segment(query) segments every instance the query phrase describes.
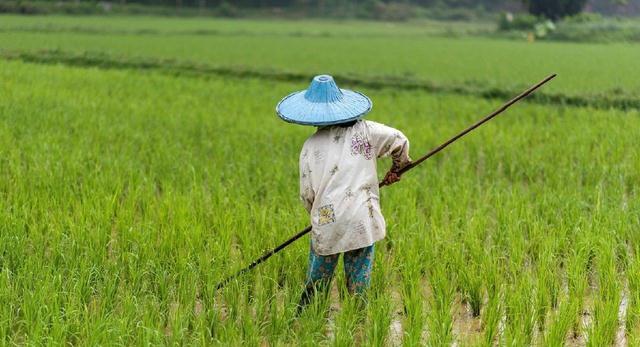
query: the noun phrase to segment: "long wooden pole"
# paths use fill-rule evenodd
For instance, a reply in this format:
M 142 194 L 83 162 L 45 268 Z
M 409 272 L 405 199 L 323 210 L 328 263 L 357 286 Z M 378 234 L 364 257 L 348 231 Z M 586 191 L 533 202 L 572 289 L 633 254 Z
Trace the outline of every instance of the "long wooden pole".
M 398 173 L 400 175 L 412 169 L 439 152 L 451 144 L 475 129 L 502 113 L 514 104 L 526 97 L 558 75 L 552 74 L 523 92 L 509 101 L 493 112 L 434 149 L 422 157 L 414 161 L 410 164 L 402 168 Z M 233 274 L 216 285 L 216 290 L 219 290 L 235 278 L 249 271 L 275 254 L 279 252 L 298 239 L 310 232 L 312 227 L 308 226 L 286 241 L 275 248 L 265 253 L 246 267 Z M 380 182 L 380 188 L 387 184 Z
M 557 76 L 557 74 L 552 74 L 547 77 L 538 83 L 534 85 L 519 95 L 515 97 L 490 114 L 461 132 L 444 143 L 435 148 L 424 156 L 414 161 L 410 164 L 402 168 L 399 172 L 399 174 L 403 174 L 439 152 L 457 140 L 503 112 L 511 106 L 532 93 L 537 89 Z

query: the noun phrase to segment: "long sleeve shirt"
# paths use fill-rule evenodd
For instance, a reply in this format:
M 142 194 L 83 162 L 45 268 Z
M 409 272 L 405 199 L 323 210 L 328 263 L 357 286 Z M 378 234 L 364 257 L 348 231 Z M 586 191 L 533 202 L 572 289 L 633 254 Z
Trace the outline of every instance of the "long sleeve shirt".
M 376 122 L 360 120 L 350 127 L 333 126 L 321 128 L 306 140 L 300 154 L 300 197 L 310 216 L 312 227 L 312 244 L 314 251 L 321 255 L 336 254 L 368 246 L 385 237 L 386 231 L 385 221 L 381 213 L 377 175 L 377 158 L 391 156 L 393 160 L 393 167 L 398 169 L 410 163 L 409 150 L 409 142 L 402 132 Z

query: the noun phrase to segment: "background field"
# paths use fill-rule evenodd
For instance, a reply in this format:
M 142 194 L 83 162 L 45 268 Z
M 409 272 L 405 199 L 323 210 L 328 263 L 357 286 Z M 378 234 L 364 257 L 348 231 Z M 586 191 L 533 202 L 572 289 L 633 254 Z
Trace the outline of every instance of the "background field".
M 0 39 L 3 51 L 24 51 L 59 50 L 63 53 L 105 53 L 107 60 L 119 57 L 156 58 L 177 60 L 233 69 L 303 73 L 328 71 L 332 73 L 369 79 L 414 80 L 448 86 L 470 85 L 477 89 L 514 89 L 526 86 L 526 81 L 539 79 L 553 70 L 563 77 L 546 88 L 544 93 L 576 96 L 636 99 L 640 90 L 640 73 L 636 67 L 640 52 L 639 45 L 615 44 L 542 43 L 531 45 L 524 40 L 516 41 L 462 36 L 455 40 L 441 35 L 488 30 L 487 24 L 446 24 L 427 22 L 420 24 L 399 24 L 344 22 L 289 22 L 236 20 L 219 21 L 190 19 L 173 20 L 148 18 L 136 19 L 116 18 L 105 20 L 57 17 L 41 17 L 25 18 L 7 16 L 0 23 Z
M 369 23 L 223 21 L 144 19 L 128 27 L 124 18 L 0 17 L 0 96 L 0 336 L 6 344 L 98 344 L 337 345 L 546 345 L 640 345 L 640 253 L 638 185 L 640 181 L 640 115 L 636 109 L 609 102 L 618 93 L 633 101 L 638 96 L 637 45 L 527 43 L 445 34 L 434 23 L 387 26 Z M 406 176 L 400 184 L 382 190 L 382 205 L 388 224 L 388 238 L 378 243 L 369 305 L 364 311 L 337 289 L 344 286 L 341 272 L 328 303 L 318 302 L 297 320 L 294 315 L 306 268 L 308 239 L 304 239 L 216 294 L 214 284 L 309 223 L 297 196 L 297 159 L 302 142 L 314 129 L 285 124 L 274 115 L 274 104 L 290 91 L 305 88 L 311 75 L 324 72 L 358 77 L 342 86 L 362 90 L 375 101 L 369 118 L 402 129 L 411 140 L 413 157 L 419 156 L 502 103 L 500 99 L 479 96 L 472 90 L 517 89 L 556 71 L 561 74 L 543 93 L 549 98 L 521 104 Z M 443 86 L 474 86 L 470 88 L 395 88 L 406 77 Z M 574 107 L 552 95 L 605 100 L 594 107 Z M 394 82 L 357 85 L 357 79 Z M 186 63 L 220 69 L 184 69 Z M 390 164 L 382 160 L 380 174 Z M 249 69 L 253 74 L 229 73 Z

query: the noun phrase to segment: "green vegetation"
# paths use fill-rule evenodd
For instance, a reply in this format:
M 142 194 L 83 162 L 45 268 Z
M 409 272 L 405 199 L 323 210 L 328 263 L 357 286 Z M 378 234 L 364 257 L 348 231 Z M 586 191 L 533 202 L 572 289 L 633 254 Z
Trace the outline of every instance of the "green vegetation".
M 607 18 L 596 14 L 579 14 L 555 23 L 541 17 L 523 14 L 514 15 L 510 13 L 504 13 L 499 18 L 497 36 L 508 38 L 521 39 L 533 34 L 535 38 L 554 41 L 603 43 L 622 42 L 635 43 L 640 42 L 640 21 L 633 19 Z
M 3 17 L 0 38 L 3 52 L 38 52 L 44 49 L 75 53 L 105 53 L 115 57 L 167 59 L 217 67 L 284 73 L 308 74 L 330 72 L 361 79 L 372 78 L 385 81 L 389 78 L 448 86 L 452 89 L 462 86 L 489 91 L 496 89 L 518 90 L 527 85 L 523 81 L 535 80 L 553 71 L 563 77 L 545 89 L 545 93 L 589 98 L 636 99 L 640 90 L 640 71 L 635 67 L 640 47 L 620 44 L 598 45 L 555 43 L 528 44 L 523 38 L 521 42 L 461 36 L 457 41 L 438 34 L 437 24 L 379 25 L 354 22 L 315 22 L 309 25 L 298 22 L 279 23 L 271 21 L 232 21 L 147 19 L 127 27 L 127 18 L 96 20 L 92 18 L 46 17 Z
M 70 0 L 4 0 L 0 5 L 0 13 L 41 14 L 93 14 L 106 15 L 117 14 L 185 16 L 253 17 L 304 18 L 314 17 L 352 19 L 356 18 L 392 21 L 404 21 L 415 18 L 424 18 L 454 20 L 472 20 L 492 17 L 500 11 L 510 11 L 527 12 L 553 20 L 580 13 L 587 4 L 586 0 L 415 0 L 184 0 L 122 0 L 116 1 Z M 588 0 L 589 9 L 598 13 L 630 16 L 637 15 L 640 9 L 640 0 Z
M 596 17 L 594 19 L 586 21 L 574 20 L 565 21 L 558 24 L 558 29 L 549 36 L 549 39 L 560 41 L 583 42 L 628 42 L 635 43 L 640 42 L 640 23 L 636 20 L 628 20 L 608 19 Z
M 66 1 L 38 0 L 4 0 L 0 5 L 0 13 L 43 14 L 97 14 L 101 15 L 128 14 L 166 15 L 171 16 L 208 16 L 231 17 L 245 16 L 306 18 L 311 17 L 388 20 L 403 21 L 418 17 L 438 19 L 448 19 L 467 20 L 479 17 L 491 17 L 491 12 L 504 8 L 520 7 L 520 0 L 459 0 L 435 1 L 429 0 L 391 1 L 369 0 L 198 0 L 125 0 L 114 2 L 99 2 L 86 0 Z
M 436 37 L 415 26 L 382 27 L 369 23 L 300 23 L 161 20 L 150 18 L 128 28 L 126 18 L 92 20 L 51 17 L 51 24 L 13 17 L 2 17 L 0 76 L 0 286 L 0 339 L 4 344 L 159 345 L 345 345 L 416 344 L 480 346 L 541 344 L 551 346 L 567 344 L 610 345 L 622 331 L 630 344 L 640 342 L 639 251 L 640 119 L 637 109 L 612 104 L 595 107 L 574 107 L 553 95 L 584 98 L 616 92 L 637 97 L 639 76 L 633 67 L 636 46 L 540 43 L 530 44 L 492 39 Z M 274 104 L 289 91 L 304 88 L 314 71 L 358 77 L 345 84 L 369 94 L 375 106 L 368 118 L 402 129 L 411 140 L 415 158 L 501 104 L 503 95 L 446 88 L 477 86 L 480 91 L 497 88 L 506 94 L 556 71 L 561 76 L 543 91 L 546 98 L 524 102 L 405 176 L 402 182 L 382 190 L 382 202 L 388 225 L 388 237 L 377 245 L 372 286 L 364 311 L 344 292 L 341 272 L 330 298 L 317 300 L 299 319 L 294 316 L 306 268 L 308 239 L 303 239 L 218 293 L 213 290 L 217 282 L 308 224 L 308 218 L 297 198 L 297 160 L 302 142 L 314 129 L 285 124 L 274 115 Z M 436 89 L 402 85 L 402 77 L 433 83 Z

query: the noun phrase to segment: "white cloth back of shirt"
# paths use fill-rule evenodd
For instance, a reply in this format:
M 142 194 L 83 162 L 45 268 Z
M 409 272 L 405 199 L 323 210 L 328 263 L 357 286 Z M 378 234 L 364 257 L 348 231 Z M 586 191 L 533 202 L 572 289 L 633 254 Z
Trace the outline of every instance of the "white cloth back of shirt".
M 410 162 L 409 153 L 409 142 L 402 132 L 382 124 L 370 121 L 359 120 L 351 127 L 331 126 L 320 128 L 305 141 L 300 157 L 300 196 L 310 216 L 312 227 L 312 246 L 315 252 L 321 255 L 336 254 L 369 246 L 385 237 L 386 231 L 385 221 L 380 208 L 376 158 L 389 156 L 393 158 L 394 167 L 399 168 Z

